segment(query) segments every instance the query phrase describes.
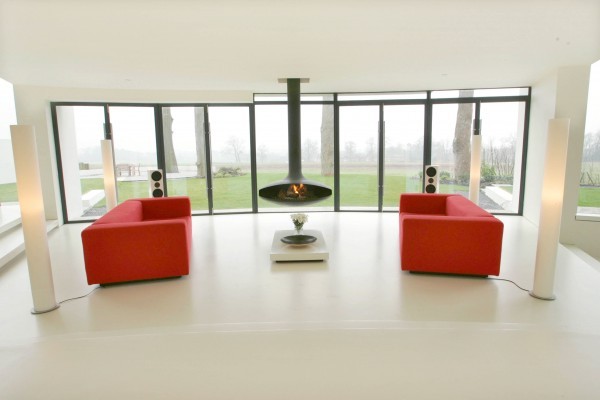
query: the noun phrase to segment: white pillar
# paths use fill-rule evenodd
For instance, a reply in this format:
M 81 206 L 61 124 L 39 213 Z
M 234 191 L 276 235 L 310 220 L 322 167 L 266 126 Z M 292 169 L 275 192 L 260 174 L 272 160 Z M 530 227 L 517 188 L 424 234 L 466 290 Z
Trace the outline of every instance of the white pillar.
M 530 295 L 543 300 L 554 300 L 554 283 L 556 264 L 556 258 L 559 240 L 565 182 L 569 128 L 570 119 L 565 118 L 553 119 L 549 121 L 542 194 L 536 259 L 533 289 L 530 291 Z
M 26 255 L 33 301 L 32 313 L 37 314 L 52 311 L 60 306 L 56 303 L 48 242 L 39 165 L 34 127 L 29 125 L 11 125 L 11 136 L 17 184 L 18 197 L 20 208 Z
M 112 140 L 101 140 L 101 144 L 103 168 L 104 182 L 105 198 L 107 209 L 107 211 L 113 209 L 117 204 L 117 199 L 116 182 L 114 162 Z
M 78 149 L 77 130 L 75 124 L 75 107 L 56 107 L 57 119 L 59 126 L 60 135 L 59 140 L 61 157 L 65 166 L 70 162 L 77 166 L 79 160 Z M 66 167 L 62 169 L 62 175 L 65 191 L 65 199 L 67 214 L 69 219 L 75 219 L 83 216 L 84 212 L 82 197 L 81 172 L 79 168 Z
M 480 182 L 481 178 L 481 134 L 473 134 L 471 141 L 471 152 L 470 175 L 469 194 L 469 198 L 473 203 L 478 204 L 479 202 Z

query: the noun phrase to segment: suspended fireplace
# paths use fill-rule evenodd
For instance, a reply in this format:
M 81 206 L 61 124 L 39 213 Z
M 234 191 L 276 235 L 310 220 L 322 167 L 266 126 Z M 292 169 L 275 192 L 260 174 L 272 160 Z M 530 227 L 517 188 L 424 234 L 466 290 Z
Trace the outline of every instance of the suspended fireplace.
M 260 189 L 259 190 L 259 196 L 264 199 L 278 204 L 287 205 L 301 205 L 314 203 L 326 199 L 332 195 L 332 190 L 325 185 L 319 182 L 307 179 L 302 175 L 301 156 L 301 143 L 300 84 L 301 80 L 296 78 L 285 79 L 287 86 L 288 108 L 288 147 L 289 169 L 287 177 L 279 181 L 274 182 Z

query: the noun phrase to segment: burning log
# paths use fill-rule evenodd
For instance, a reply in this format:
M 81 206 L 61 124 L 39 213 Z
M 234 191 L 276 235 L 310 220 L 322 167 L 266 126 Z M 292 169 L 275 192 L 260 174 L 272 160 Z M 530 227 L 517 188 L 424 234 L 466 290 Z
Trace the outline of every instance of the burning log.
M 302 184 L 297 185 L 293 184 L 287 187 L 287 189 L 280 189 L 278 196 L 277 196 L 279 200 L 290 201 L 303 201 L 310 200 L 317 197 L 311 192 L 309 192 L 306 186 Z

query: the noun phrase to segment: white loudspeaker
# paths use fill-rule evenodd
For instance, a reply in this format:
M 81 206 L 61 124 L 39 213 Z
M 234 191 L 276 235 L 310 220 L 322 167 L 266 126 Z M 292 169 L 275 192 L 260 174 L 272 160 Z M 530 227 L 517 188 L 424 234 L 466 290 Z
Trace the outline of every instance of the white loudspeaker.
M 149 191 L 150 197 L 156 198 L 165 196 L 164 191 L 164 185 L 163 174 L 162 170 L 159 169 L 155 170 L 148 170 Z
M 425 193 L 439 193 L 439 167 L 434 165 L 426 165 L 424 172 L 425 172 L 424 177 L 425 181 L 424 188 Z

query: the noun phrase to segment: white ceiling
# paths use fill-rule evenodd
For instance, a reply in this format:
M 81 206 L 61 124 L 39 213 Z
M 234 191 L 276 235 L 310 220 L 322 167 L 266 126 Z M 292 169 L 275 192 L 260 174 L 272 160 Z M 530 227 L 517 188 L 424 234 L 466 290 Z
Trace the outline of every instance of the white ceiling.
M 0 0 L 0 77 L 15 84 L 97 88 L 200 90 L 246 90 L 255 92 L 286 91 L 276 78 L 289 77 L 309 77 L 311 82 L 301 89 L 306 92 L 345 91 L 372 91 L 491 87 L 530 85 L 561 66 L 590 64 L 600 58 L 600 0 L 220 0 L 102 0 Z

